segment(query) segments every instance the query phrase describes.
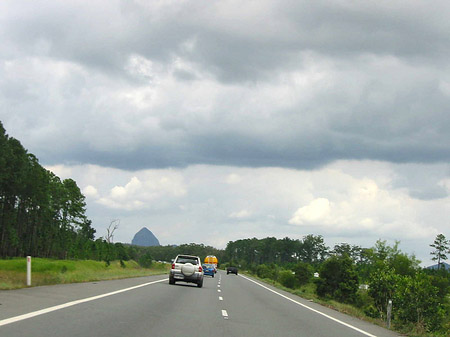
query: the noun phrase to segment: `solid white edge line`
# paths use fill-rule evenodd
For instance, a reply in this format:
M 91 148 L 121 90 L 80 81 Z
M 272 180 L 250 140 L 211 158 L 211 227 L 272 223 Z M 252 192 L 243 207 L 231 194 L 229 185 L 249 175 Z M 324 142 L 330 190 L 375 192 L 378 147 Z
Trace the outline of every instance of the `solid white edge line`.
M 142 284 L 128 288 L 123 289 L 100 295 L 95 296 L 83 299 L 73 301 L 32 312 L 25 314 L 5 319 L 0 320 L 0 326 L 8 325 L 9 324 L 41 315 L 73 306 L 79 304 L 91 301 L 110 296 L 135 289 L 168 280 L 167 278 L 161 280 L 150 282 Z
M 372 337 L 378 337 L 367 332 L 349 324 L 342 321 L 326 314 L 319 311 L 299 302 L 292 299 L 263 285 L 249 278 L 242 275 L 239 275 L 242 277 L 258 285 L 263 288 L 272 292 L 292 302 L 305 308 L 321 315 L 340 324 L 357 331 L 365 335 Z

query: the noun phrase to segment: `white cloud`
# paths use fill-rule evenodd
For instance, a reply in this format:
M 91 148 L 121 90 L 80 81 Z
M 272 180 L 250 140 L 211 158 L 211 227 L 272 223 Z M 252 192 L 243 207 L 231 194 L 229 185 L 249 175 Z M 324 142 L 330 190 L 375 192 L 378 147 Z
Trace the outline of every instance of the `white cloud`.
M 165 173 L 159 174 L 159 172 L 144 171 L 140 173 L 142 181 L 134 175 L 125 186 L 115 186 L 111 189 L 109 194 L 98 199 L 98 203 L 111 208 L 127 210 L 137 210 L 147 208 L 152 208 L 161 203 L 165 203 L 165 199 L 178 198 L 186 194 L 186 190 L 181 177 L 177 174 L 172 174 L 169 178 Z
M 326 220 L 330 216 L 331 208 L 329 200 L 325 198 L 317 198 L 309 203 L 309 204 L 300 208 L 296 211 L 294 215 L 289 221 L 290 224 L 294 224 L 301 225 L 305 223 L 317 223 Z
M 82 192 L 86 197 L 97 198 L 98 198 L 99 194 L 98 195 L 98 190 L 93 186 L 91 185 L 87 185 L 82 191 Z

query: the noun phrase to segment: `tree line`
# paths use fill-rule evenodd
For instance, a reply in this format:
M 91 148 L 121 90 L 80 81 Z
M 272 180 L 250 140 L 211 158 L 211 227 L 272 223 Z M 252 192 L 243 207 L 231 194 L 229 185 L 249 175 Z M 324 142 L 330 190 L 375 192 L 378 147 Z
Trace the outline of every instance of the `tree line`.
M 449 298 L 450 288 L 450 272 L 442 267 L 450 248 L 450 243 L 443 234 L 439 234 L 430 246 L 432 259 L 438 262 L 437 269 L 422 269 L 414 255 L 405 254 L 399 248 L 399 242 L 389 246 L 386 241 L 378 240 L 373 247 L 366 248 L 345 243 L 335 245 L 332 249 L 326 246 L 322 236 L 307 235 L 301 240 L 293 240 L 287 237 L 281 240 L 271 237 L 260 239 L 249 239 L 230 241 L 225 249 L 223 262 L 243 268 L 261 278 L 278 282 L 288 288 L 297 289 L 301 292 L 312 287 L 319 298 L 330 299 L 356 306 L 368 316 L 375 318 L 386 319 L 389 300 L 393 302 L 393 321 L 397 328 L 405 328 L 422 334 L 432 332 L 437 335 L 446 334 L 450 328 L 450 302 Z
M 38 159 L 26 150 L 17 139 L 8 136 L 0 121 L 0 257 L 31 255 L 35 256 L 65 258 L 78 256 L 81 251 L 86 249 L 85 245 L 92 243 L 95 232 L 85 214 L 85 198 L 74 180 L 70 179 L 62 180 L 54 174 L 40 165 Z

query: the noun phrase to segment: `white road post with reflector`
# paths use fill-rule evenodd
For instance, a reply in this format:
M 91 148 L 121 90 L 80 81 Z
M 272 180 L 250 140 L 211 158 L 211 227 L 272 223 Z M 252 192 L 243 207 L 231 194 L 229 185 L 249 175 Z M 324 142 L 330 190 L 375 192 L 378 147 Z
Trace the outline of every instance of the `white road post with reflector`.
M 27 256 L 27 286 L 31 286 L 31 256 Z

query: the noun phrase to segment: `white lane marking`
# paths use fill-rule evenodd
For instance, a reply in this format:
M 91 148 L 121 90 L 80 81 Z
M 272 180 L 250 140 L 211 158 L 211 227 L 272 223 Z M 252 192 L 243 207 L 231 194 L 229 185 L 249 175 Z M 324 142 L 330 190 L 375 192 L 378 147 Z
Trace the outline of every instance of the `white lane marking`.
M 25 314 L 13 317 L 6 319 L 0 320 L 0 326 L 8 325 L 9 324 L 41 315 L 73 306 L 79 304 L 99 299 L 117 294 L 135 289 L 153 284 L 166 281 L 169 279 L 167 278 L 160 280 L 146 283 L 128 288 L 123 289 L 83 299 L 73 301 L 32 312 Z
M 270 291 L 296 304 L 310 310 L 336 322 L 361 333 L 370 337 L 378 337 L 367 332 L 349 324 L 342 321 L 326 314 L 319 311 L 301 303 L 290 298 L 261 284 L 249 278 L 242 275 L 239 275 L 242 277 L 260 286 L 265 289 Z
M 216 286 L 220 288 L 220 284 L 219 284 Z
M 224 319 L 228 319 L 228 314 L 226 310 L 222 310 L 222 315 Z
M 219 300 L 222 301 L 223 301 L 223 297 L 219 296 Z
M 219 288 L 218 290 L 219 294 L 221 291 Z

